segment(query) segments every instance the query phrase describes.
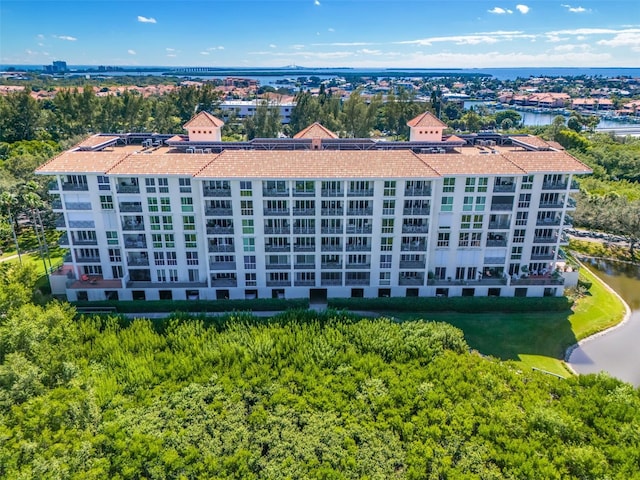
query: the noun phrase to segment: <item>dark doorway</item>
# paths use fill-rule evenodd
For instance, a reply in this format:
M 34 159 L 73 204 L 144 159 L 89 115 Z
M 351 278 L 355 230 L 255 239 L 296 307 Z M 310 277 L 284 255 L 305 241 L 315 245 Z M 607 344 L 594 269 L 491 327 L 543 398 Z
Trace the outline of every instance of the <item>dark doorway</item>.
M 323 289 L 310 289 L 310 304 L 327 304 L 327 289 Z
M 162 300 L 172 300 L 172 291 L 170 290 L 160 290 L 159 293 L 159 299 Z
M 229 290 L 227 289 L 218 289 L 220 290 L 216 290 L 216 299 L 219 300 L 224 300 L 229 299 Z

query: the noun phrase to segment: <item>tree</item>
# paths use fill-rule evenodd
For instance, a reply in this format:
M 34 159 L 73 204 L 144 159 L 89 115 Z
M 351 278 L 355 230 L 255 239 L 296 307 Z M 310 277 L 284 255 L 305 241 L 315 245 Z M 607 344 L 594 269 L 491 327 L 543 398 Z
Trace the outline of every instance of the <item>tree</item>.
M 7 217 L 8 223 L 11 229 L 12 236 L 16 249 L 20 264 L 22 263 L 21 253 L 16 232 L 16 219 L 15 215 L 18 209 L 18 200 L 15 194 L 5 191 L 0 194 L 0 211 L 2 215 Z
M 276 138 L 281 128 L 281 119 L 278 105 L 270 105 L 267 100 L 263 100 L 257 105 L 255 113 L 252 117 L 248 117 L 244 123 L 248 139 L 259 138 Z
M 40 124 L 41 116 L 40 107 L 35 99 L 31 97 L 29 88 L 22 91 L 9 94 L 0 104 L 0 141 L 13 142 L 23 140 L 32 140 L 36 139 Z

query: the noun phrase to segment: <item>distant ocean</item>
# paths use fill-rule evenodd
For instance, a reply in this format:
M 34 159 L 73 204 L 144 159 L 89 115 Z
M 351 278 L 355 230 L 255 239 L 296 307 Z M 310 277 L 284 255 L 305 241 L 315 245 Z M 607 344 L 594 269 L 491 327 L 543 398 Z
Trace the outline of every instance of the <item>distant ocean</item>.
M 429 77 L 439 76 L 440 74 L 449 76 L 458 74 L 462 76 L 472 75 L 490 76 L 500 80 L 513 80 L 517 78 L 524 78 L 544 76 L 555 77 L 567 77 L 584 76 L 610 78 L 622 76 L 640 78 L 640 68 L 553 68 L 539 67 L 518 68 L 440 69 L 390 68 L 386 69 L 374 68 L 304 68 L 300 67 L 248 68 L 218 67 L 184 67 L 150 66 L 139 67 L 123 66 L 112 66 L 123 70 L 115 71 L 97 71 L 98 65 L 68 65 L 68 73 L 108 76 L 117 76 L 130 75 L 135 76 L 171 74 L 182 77 L 199 78 L 220 78 L 228 76 L 236 76 L 261 80 L 261 83 L 268 83 L 275 78 L 295 78 L 303 76 L 318 76 L 322 78 L 349 75 L 376 76 L 380 77 L 389 76 L 413 78 L 422 76 Z M 0 71 L 5 71 L 10 68 L 20 71 L 43 70 L 43 65 L 0 65 Z M 210 69 L 206 74 L 194 70 L 200 68 Z

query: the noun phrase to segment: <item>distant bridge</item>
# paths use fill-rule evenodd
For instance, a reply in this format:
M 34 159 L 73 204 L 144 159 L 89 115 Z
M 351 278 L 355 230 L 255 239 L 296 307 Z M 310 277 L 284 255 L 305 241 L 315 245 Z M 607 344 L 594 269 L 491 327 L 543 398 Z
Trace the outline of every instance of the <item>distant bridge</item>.
M 640 125 L 635 126 L 626 126 L 614 127 L 600 128 L 596 128 L 596 131 L 606 133 L 612 132 L 619 136 L 625 136 L 629 135 L 634 136 L 640 136 Z

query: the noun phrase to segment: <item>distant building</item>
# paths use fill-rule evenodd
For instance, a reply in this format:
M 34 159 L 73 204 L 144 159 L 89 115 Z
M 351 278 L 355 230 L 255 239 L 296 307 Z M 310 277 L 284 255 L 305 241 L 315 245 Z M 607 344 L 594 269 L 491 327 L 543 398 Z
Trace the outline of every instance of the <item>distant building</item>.
M 257 108 L 265 99 L 257 99 L 255 100 L 228 100 L 221 103 L 219 108 L 222 110 L 222 114 L 225 120 L 229 118 L 231 111 L 235 113 L 236 118 L 242 119 L 254 116 Z M 280 102 L 269 101 L 269 106 L 273 108 L 278 108 L 282 124 L 290 124 L 291 114 L 296 104 L 294 101 L 278 103 Z
M 48 73 L 62 73 L 67 71 L 68 70 L 66 61 L 54 61 L 51 65 L 47 65 L 43 66 L 45 72 Z
M 222 121 L 202 111 L 186 124 L 187 136 L 140 133 L 94 135 L 39 167 L 35 173 L 54 177 L 49 188 L 62 245 L 71 251 L 64 264 L 50 276 L 53 294 L 65 294 L 69 300 L 204 299 L 453 296 L 557 296 L 577 281 L 577 272 L 565 262 L 561 249 L 568 241 L 564 231 L 571 223 L 575 175 L 590 173 L 590 169 L 561 148 L 533 136 L 490 133 L 460 136 L 444 134 L 445 125 L 428 112 L 411 120 L 409 142 L 377 142 L 368 138 L 342 138 L 316 123 L 291 138 L 220 142 Z

